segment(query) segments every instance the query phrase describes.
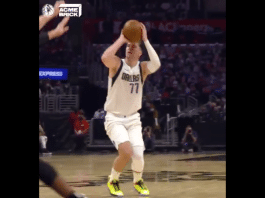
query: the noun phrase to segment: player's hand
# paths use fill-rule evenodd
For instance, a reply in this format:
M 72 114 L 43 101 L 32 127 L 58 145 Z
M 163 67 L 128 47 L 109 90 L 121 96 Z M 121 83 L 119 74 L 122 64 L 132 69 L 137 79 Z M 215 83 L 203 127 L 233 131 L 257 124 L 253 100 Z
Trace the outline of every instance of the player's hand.
M 55 30 L 57 32 L 58 36 L 61 36 L 62 35 L 69 30 L 69 26 L 66 26 L 66 25 L 68 22 L 70 18 L 71 17 L 64 17 L 62 21 L 58 24 Z
M 66 25 L 68 22 L 70 18 L 68 17 L 64 17 L 64 19 L 58 24 L 56 28 L 48 32 L 49 41 L 50 40 L 51 40 L 55 38 L 59 37 L 69 30 L 69 26 L 66 26 Z
M 122 32 L 121 33 L 118 39 L 124 43 L 129 43 L 129 40 L 125 38 L 125 37 Z
M 56 3 L 54 5 L 54 12 L 52 16 L 53 17 L 54 17 L 58 16 L 59 12 L 59 7 L 61 4 L 65 4 L 65 1 L 61 0 L 60 1 L 56 1 Z
M 145 26 L 142 22 L 141 24 L 142 36 L 143 43 L 144 42 L 148 40 L 147 35 L 147 31 Z

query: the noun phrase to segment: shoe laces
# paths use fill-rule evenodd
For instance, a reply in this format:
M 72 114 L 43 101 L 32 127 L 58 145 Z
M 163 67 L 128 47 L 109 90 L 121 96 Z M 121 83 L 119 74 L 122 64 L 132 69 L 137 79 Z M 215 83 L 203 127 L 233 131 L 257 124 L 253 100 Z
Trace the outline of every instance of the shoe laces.
M 143 180 L 139 180 L 136 184 L 140 186 L 143 190 L 147 190 L 147 188 L 143 182 Z
M 112 184 L 113 186 L 116 191 L 120 191 L 119 181 L 115 180 L 112 182 Z

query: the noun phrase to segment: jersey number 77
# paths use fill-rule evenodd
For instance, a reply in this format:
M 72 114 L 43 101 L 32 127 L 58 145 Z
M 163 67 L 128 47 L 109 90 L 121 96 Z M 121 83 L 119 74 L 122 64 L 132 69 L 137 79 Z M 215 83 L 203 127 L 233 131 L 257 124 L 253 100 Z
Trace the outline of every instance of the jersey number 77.
M 133 93 L 134 91 L 134 84 L 136 88 L 135 89 L 136 94 L 137 92 L 138 94 L 139 83 L 130 83 L 131 87 L 132 85 L 131 89 L 131 93 Z

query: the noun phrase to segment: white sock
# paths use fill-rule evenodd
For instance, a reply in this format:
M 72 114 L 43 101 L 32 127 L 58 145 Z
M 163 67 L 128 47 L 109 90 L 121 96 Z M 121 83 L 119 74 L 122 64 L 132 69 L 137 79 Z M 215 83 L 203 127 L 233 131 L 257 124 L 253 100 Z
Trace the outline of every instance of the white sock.
M 141 179 L 142 179 L 142 172 L 138 173 L 138 172 L 133 171 L 133 183 L 135 183 Z
M 48 136 L 40 136 L 39 139 L 40 137 L 41 144 L 43 149 L 46 149 L 47 137 Z
M 109 180 L 109 182 L 110 182 L 114 180 L 119 180 L 119 177 L 121 173 L 116 171 L 114 168 L 112 168 L 111 173 Z

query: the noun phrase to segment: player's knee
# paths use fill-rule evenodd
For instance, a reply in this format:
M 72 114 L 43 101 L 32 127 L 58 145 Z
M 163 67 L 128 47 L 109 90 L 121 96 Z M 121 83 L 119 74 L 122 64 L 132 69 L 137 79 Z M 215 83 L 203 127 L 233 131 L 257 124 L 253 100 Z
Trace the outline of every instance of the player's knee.
M 128 161 L 132 158 L 133 154 L 133 151 L 131 150 L 127 150 L 123 152 L 120 156 L 122 158 L 127 161 Z
M 140 146 L 138 147 L 133 147 L 133 154 L 132 158 L 136 160 L 143 160 L 144 151 L 144 147 Z
M 39 163 L 39 178 L 47 185 L 51 186 L 53 183 L 57 175 L 57 174 L 54 168 L 47 163 L 43 161 L 40 158 Z
M 133 155 L 133 151 L 129 142 L 126 142 L 119 145 L 119 157 L 123 158 L 124 160 L 129 161 L 132 157 Z
M 136 146 L 138 147 L 133 147 L 133 151 L 132 162 L 131 166 L 132 170 L 138 172 L 142 172 L 144 167 L 144 159 L 143 155 L 144 147 L 140 146 Z
M 132 159 L 138 160 L 142 160 L 143 159 L 143 155 L 139 154 L 135 154 L 135 152 L 132 157 Z

